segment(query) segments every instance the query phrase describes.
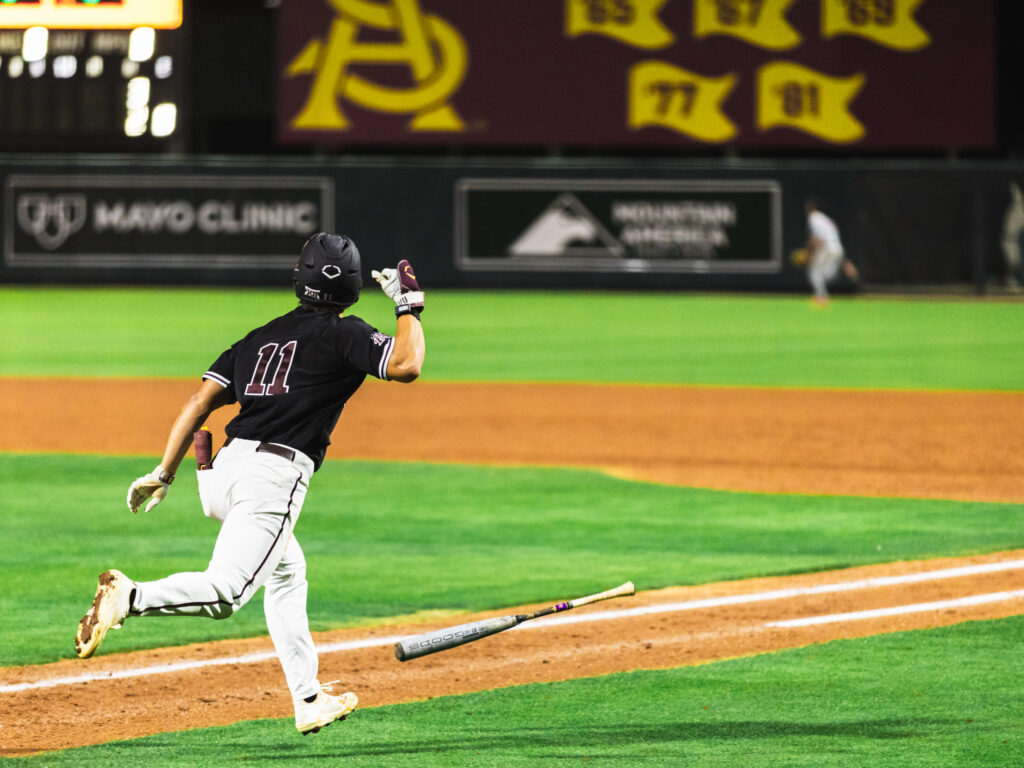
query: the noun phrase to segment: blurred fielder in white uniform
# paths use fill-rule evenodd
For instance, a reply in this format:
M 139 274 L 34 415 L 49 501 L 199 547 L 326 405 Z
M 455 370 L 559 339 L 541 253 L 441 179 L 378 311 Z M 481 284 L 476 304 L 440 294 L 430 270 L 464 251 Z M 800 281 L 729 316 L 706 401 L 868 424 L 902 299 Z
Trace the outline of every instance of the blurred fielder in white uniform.
M 814 294 L 814 300 L 820 305 L 825 306 L 829 300 L 827 284 L 836 278 L 840 269 L 852 280 L 857 281 L 859 275 L 854 264 L 846 257 L 837 227 L 832 219 L 819 210 L 817 201 L 813 198 L 807 200 L 805 204 L 808 226 L 807 257 L 807 272 Z
M 1002 237 L 1002 248 L 1005 261 L 1007 287 L 1013 290 L 1019 290 L 1020 248 L 1020 240 L 1021 234 L 1024 230 L 1024 196 L 1019 185 L 1015 182 L 1010 184 L 1010 201 L 1004 215 Z

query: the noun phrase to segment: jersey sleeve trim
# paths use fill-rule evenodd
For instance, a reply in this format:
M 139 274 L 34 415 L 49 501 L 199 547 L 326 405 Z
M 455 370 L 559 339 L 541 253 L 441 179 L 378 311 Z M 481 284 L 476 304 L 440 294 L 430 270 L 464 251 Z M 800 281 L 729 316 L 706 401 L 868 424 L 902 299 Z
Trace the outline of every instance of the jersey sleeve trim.
M 203 380 L 210 379 L 224 388 L 229 388 L 231 385 L 231 381 L 223 376 L 212 371 L 207 371 L 202 377 Z
M 387 371 L 388 366 L 394 347 L 394 337 L 388 339 L 388 341 L 382 355 L 378 368 L 378 378 L 384 380 L 388 380 Z

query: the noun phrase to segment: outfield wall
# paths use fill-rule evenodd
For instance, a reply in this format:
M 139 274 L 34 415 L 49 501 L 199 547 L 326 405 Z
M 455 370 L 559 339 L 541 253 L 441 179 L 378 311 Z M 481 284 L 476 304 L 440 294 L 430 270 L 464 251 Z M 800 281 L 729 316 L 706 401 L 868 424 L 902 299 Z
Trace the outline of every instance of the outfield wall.
M 320 229 L 346 232 L 359 244 L 367 267 L 408 258 L 438 287 L 522 287 L 664 289 L 805 290 L 806 279 L 789 255 L 806 240 L 803 201 L 813 195 L 838 224 L 848 251 L 868 284 L 900 286 L 986 284 L 1003 279 L 1002 222 L 1011 197 L 1010 183 L 1024 183 L 1024 164 L 930 162 L 508 158 L 316 157 L 266 158 L 1 155 L 3 250 L 0 278 L 3 282 L 212 284 L 277 285 L 288 278 L 303 238 Z

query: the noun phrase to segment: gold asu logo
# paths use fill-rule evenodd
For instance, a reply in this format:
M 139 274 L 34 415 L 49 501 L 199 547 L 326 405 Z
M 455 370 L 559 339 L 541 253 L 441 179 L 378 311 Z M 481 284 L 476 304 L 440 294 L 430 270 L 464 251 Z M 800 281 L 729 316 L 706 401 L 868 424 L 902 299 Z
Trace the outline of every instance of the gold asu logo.
M 340 101 L 348 101 L 371 111 L 411 115 L 408 130 L 463 132 L 465 124 L 449 101 L 465 77 L 468 57 L 466 43 L 454 27 L 435 15 L 421 12 L 418 0 L 328 0 L 338 13 L 330 26 L 326 42 L 313 38 L 286 67 L 286 76 L 314 75 L 305 105 L 291 121 L 291 127 L 300 130 L 349 130 L 350 122 L 342 110 Z M 353 64 L 369 65 L 404 66 L 411 72 L 413 85 L 404 88 L 378 84 L 349 71 Z M 381 30 L 388 33 L 387 42 L 359 42 L 360 32 L 367 28 L 379 40 Z

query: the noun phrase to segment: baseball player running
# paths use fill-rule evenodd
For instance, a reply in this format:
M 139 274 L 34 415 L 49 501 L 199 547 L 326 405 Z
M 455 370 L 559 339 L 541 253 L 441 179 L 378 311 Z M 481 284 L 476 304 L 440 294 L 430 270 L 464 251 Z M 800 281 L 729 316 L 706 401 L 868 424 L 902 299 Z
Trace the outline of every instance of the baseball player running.
M 209 469 L 197 472 L 203 513 L 222 522 L 208 567 L 203 572 L 181 572 L 153 582 L 134 582 L 116 569 L 102 573 L 92 606 L 79 623 L 75 643 L 78 657 L 92 656 L 109 630 L 131 617 L 182 615 L 226 619 L 246 604 L 261 586 L 266 586 L 264 605 L 267 625 L 294 702 L 296 728 L 305 735 L 346 717 L 358 704 L 353 692 L 331 695 L 331 686 L 318 681 L 318 657 L 308 628 L 306 562 L 294 532 L 311 477 L 322 463 L 332 431 L 346 403 L 368 374 L 380 379 L 407 382 L 417 379 L 425 356 L 425 341 L 419 318 L 424 300 L 411 266 L 403 259 L 396 268 L 371 272 L 386 294 L 396 302 L 397 331 L 394 337 L 382 334 L 359 318 L 343 312 L 357 301 L 362 286 L 360 256 L 355 244 L 345 236 L 319 232 L 304 244 L 294 271 L 294 287 L 300 306 L 249 333 L 217 358 L 172 425 L 160 466 L 131 484 L 126 501 L 133 514 L 144 504 L 147 512 L 163 500 L 192 439 L 213 410 L 237 401 L 241 411 L 226 427 L 226 441 Z

